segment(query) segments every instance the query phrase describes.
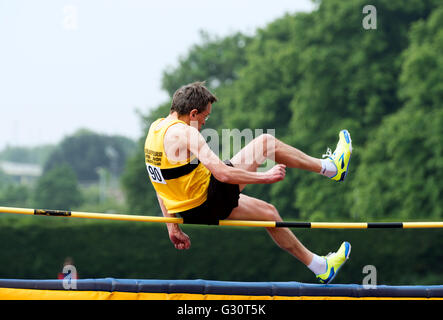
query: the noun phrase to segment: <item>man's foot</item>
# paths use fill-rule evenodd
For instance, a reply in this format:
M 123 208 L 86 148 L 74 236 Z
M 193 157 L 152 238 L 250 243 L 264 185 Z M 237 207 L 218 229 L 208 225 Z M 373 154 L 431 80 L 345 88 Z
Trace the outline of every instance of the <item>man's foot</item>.
M 337 169 L 337 173 L 330 178 L 337 181 L 343 181 L 346 177 L 348 170 L 349 165 L 352 152 L 352 142 L 351 137 L 348 131 L 345 129 L 340 131 L 339 135 L 339 139 L 336 148 L 333 154 L 328 147 L 326 154 L 323 155 L 323 158 L 327 158 L 334 164 Z
M 337 273 L 349 257 L 351 250 L 351 246 L 349 242 L 343 242 L 337 252 L 328 254 L 325 258 L 326 260 L 326 272 L 322 274 L 317 275 L 317 279 L 322 283 L 327 284 L 331 282 L 335 277 Z

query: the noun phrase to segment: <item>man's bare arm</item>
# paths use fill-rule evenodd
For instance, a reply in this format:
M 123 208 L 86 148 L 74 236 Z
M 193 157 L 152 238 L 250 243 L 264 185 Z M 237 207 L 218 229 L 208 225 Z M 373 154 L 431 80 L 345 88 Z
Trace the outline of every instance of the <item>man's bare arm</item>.
M 169 218 L 174 218 L 176 217 L 175 214 L 170 214 L 165 207 L 161 198 L 158 194 L 156 194 L 163 216 Z M 178 225 L 179 224 L 171 223 L 166 223 L 168 230 L 168 231 L 180 229 Z
M 191 244 L 189 237 L 181 230 L 178 224 L 172 223 L 166 223 L 170 239 L 176 249 L 189 249 Z M 170 214 L 167 210 L 162 201 L 161 197 L 157 194 L 157 198 L 163 215 L 165 217 L 175 217 L 175 214 Z

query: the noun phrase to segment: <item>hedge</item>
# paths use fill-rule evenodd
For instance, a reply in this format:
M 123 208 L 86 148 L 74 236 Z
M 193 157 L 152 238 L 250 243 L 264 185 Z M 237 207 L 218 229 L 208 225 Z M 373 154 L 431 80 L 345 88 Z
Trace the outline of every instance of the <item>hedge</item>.
M 295 281 L 313 283 L 317 282 L 312 273 L 297 260 L 276 246 L 264 229 L 258 228 L 183 225 L 182 229 L 190 236 L 192 242 L 191 249 L 182 251 L 174 249 L 168 237 L 164 224 L 87 220 L 70 218 L 22 217 L 5 215 L 0 218 L 0 278 L 31 279 L 47 279 L 56 278 L 66 257 L 72 257 L 80 278 L 103 278 L 107 277 L 139 279 L 194 279 L 248 281 Z M 362 283 L 364 276 L 363 271 L 364 265 L 374 265 L 377 271 L 377 283 L 394 285 L 409 284 L 443 284 L 443 253 L 441 249 L 443 230 L 438 229 L 346 230 L 293 230 L 299 239 L 310 249 L 320 255 L 336 250 L 344 239 L 352 243 L 351 257 L 333 282 L 338 283 Z

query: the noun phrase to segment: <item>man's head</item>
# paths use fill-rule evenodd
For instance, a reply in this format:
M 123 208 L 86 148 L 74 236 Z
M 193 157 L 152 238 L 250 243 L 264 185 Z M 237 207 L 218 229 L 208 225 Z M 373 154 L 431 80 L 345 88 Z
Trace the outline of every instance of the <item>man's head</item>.
M 189 117 L 189 122 L 198 121 L 198 130 L 204 124 L 211 111 L 212 103 L 216 102 L 217 98 L 204 86 L 205 82 L 195 82 L 181 87 L 174 93 L 170 113 L 177 112 L 179 117 Z

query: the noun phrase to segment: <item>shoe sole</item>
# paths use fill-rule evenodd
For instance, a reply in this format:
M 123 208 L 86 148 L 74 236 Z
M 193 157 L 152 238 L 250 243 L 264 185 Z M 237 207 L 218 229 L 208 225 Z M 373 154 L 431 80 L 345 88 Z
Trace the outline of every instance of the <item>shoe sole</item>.
M 345 139 L 346 143 L 350 144 L 349 145 L 350 153 L 350 157 L 349 157 L 347 166 L 345 171 L 342 173 L 340 178 L 339 181 L 344 181 L 347 175 L 350 162 L 352 154 L 352 140 L 349 132 L 347 131 L 349 130 L 344 129 L 343 131 L 342 129 Z

